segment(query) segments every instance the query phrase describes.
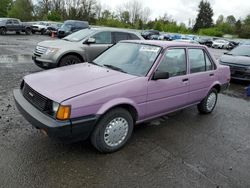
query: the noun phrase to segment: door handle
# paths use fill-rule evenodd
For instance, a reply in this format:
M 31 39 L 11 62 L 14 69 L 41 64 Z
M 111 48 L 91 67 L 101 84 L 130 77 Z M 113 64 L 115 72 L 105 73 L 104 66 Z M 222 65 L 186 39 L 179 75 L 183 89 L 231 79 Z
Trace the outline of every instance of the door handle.
M 181 79 L 183 80 L 181 81 L 185 82 L 189 80 L 188 78 Z
M 212 74 L 209 74 L 209 76 L 214 76 L 214 73 L 210 73 Z

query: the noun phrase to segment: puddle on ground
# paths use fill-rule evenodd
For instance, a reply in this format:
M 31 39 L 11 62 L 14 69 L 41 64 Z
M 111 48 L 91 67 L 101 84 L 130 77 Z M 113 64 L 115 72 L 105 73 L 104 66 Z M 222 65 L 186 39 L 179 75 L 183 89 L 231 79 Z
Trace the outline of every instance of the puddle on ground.
M 24 55 L 0 55 L 0 63 L 8 63 L 6 64 L 12 63 L 10 64 L 17 63 L 24 63 L 31 62 L 32 60 L 32 56 L 28 54 Z

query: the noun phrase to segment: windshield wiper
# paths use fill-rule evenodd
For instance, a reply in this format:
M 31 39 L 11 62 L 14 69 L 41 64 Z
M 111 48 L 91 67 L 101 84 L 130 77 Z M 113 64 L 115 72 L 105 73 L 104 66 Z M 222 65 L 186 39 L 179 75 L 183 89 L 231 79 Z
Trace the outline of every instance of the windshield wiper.
M 92 61 L 93 62 L 89 62 L 87 63 L 93 64 L 98 66 L 102 66 L 98 64 Z
M 120 68 L 113 65 L 105 64 L 104 65 L 104 66 L 109 68 L 115 70 L 125 73 L 127 73 L 127 72 Z
M 69 39 L 65 38 L 64 38 L 61 40 L 70 41 L 71 42 Z

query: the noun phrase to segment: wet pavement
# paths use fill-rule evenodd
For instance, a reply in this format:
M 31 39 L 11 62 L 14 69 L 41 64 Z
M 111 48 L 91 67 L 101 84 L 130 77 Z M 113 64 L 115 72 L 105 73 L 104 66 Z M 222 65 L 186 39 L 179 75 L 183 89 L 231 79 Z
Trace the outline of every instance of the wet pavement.
M 88 141 L 69 144 L 62 143 L 51 140 L 35 129 L 24 119 L 16 109 L 13 99 L 12 90 L 18 87 L 23 76 L 41 70 L 31 62 L 31 54 L 36 44 L 33 40 L 37 41 L 49 38 L 37 35 L 33 36 L 14 36 L 0 37 L 0 141 L 0 187 L 122 187 L 223 187 L 250 187 L 250 103 L 245 91 L 247 83 L 233 81 L 228 91 L 224 94 L 220 94 L 215 111 L 209 115 L 200 115 L 197 111 L 195 106 L 152 121 L 136 126 L 132 139 L 122 150 L 112 154 L 100 154 L 92 147 Z M 16 43 L 24 46 L 24 52 L 11 45 Z M 211 49 L 216 56 L 220 56 L 224 51 Z M 26 39 L 17 41 L 16 37 L 23 37 Z M 4 46 L 7 41 L 9 46 Z

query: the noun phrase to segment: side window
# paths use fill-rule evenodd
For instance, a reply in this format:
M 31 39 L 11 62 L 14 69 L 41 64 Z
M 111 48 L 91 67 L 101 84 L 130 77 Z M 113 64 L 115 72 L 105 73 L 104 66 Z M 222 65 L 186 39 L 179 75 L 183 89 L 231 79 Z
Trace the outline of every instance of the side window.
M 19 24 L 18 20 L 13 20 L 13 24 L 19 25 L 17 24 Z
M 95 38 L 96 42 L 96 44 L 111 44 L 111 33 L 109 32 L 101 32 L 96 34 L 91 38 Z
M 205 52 L 201 49 L 190 49 L 188 50 L 189 54 L 190 70 L 191 73 L 194 73 L 206 71 L 213 70 L 214 68 L 213 64 Z
M 129 37 L 128 39 L 131 40 L 140 40 L 140 38 L 134 34 L 130 33 L 129 35 L 128 33 Z
M 215 69 L 214 68 L 213 64 L 205 52 L 206 64 L 206 69 L 207 71 L 211 70 Z
M 177 49 L 170 49 L 166 51 L 162 60 L 157 70 L 157 71 L 168 72 L 170 77 L 172 77 L 186 74 L 186 56 L 185 49 L 179 49 L 175 48 Z
M 206 70 L 206 66 L 205 62 L 204 53 L 202 49 L 189 49 L 188 52 L 189 56 L 190 68 L 190 72 L 193 73 L 202 72 Z
M 7 20 L 6 24 L 12 24 L 12 20 Z
M 122 40 L 128 40 L 129 38 L 128 34 L 123 32 L 114 32 L 114 39 L 115 43 L 116 43 Z

